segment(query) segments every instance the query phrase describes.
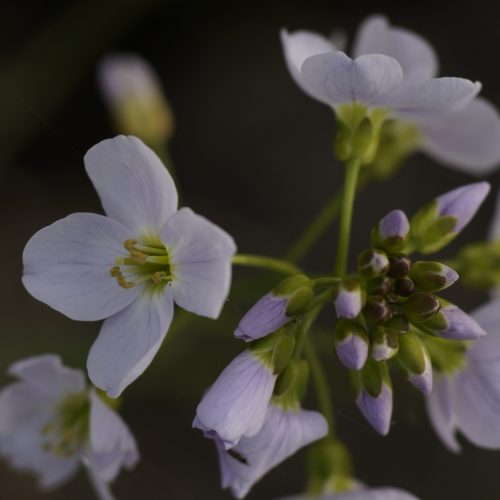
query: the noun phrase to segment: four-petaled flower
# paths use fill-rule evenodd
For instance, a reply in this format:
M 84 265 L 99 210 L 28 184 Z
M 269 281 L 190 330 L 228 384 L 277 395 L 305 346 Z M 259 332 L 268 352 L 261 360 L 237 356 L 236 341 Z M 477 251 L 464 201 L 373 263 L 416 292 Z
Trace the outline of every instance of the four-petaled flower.
M 118 137 L 100 142 L 85 154 L 86 170 L 98 193 L 107 216 L 88 213 L 72 214 L 37 232 L 29 241 L 24 252 L 24 285 L 33 296 L 73 319 L 89 321 L 106 319 L 88 357 L 87 368 L 92 382 L 115 398 L 148 367 L 166 335 L 173 316 L 174 302 L 188 311 L 211 318 L 218 317 L 228 294 L 231 278 L 231 260 L 236 248 L 233 240 L 225 231 L 187 208 L 177 209 L 178 198 L 173 180 L 157 156 L 136 137 Z

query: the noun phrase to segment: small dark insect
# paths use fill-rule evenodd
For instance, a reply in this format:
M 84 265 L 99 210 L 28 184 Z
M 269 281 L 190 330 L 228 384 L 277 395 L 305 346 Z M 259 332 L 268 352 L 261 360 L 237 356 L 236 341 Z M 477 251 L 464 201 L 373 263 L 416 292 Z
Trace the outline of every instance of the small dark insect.
M 246 464 L 244 465 L 249 465 L 247 459 L 242 455 L 236 451 L 232 449 L 230 449 L 229 451 L 228 449 L 228 454 L 241 463 Z

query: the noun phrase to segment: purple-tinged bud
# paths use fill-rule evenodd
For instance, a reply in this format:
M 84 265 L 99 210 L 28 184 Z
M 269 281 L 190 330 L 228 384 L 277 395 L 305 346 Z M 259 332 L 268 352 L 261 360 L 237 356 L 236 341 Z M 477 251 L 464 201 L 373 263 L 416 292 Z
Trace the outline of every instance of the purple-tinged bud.
M 363 309 L 364 318 L 371 323 L 383 323 L 390 319 L 392 314 L 391 309 L 387 301 L 381 296 L 374 296 L 369 297 Z
M 455 305 L 442 300 L 442 306 L 439 313 L 422 325 L 425 329 L 442 338 L 458 340 L 475 340 L 487 334 L 478 323 L 461 309 Z
M 368 354 L 369 339 L 363 328 L 349 320 L 342 319 L 337 322 L 335 333 L 335 337 L 334 341 L 337 354 L 343 365 L 348 369 L 357 370 L 361 369 L 365 364 Z
M 415 290 L 415 285 L 413 280 L 408 277 L 404 277 L 395 281 L 394 286 L 394 291 L 398 296 L 405 297 L 409 297 Z
M 368 358 L 359 378 L 360 384 L 359 392 L 356 401 L 358 407 L 365 418 L 379 434 L 384 436 L 388 434 L 392 415 L 392 388 L 387 366 L 384 362 L 379 363 Z
M 431 360 L 426 348 L 422 341 L 414 333 L 410 333 L 399 338 L 399 350 L 397 358 L 399 362 L 406 372 L 409 380 L 417 389 L 425 395 L 429 395 L 432 390 L 433 382 L 433 377 Z
M 433 295 L 423 292 L 416 292 L 408 298 L 404 305 L 404 313 L 411 323 L 421 323 L 430 319 L 439 311 L 441 306 L 439 300 Z
M 363 300 L 361 287 L 359 281 L 353 278 L 344 278 L 340 284 L 334 303 L 336 312 L 338 318 L 342 318 L 353 319 L 358 316 L 361 310 Z
M 487 182 L 478 182 L 463 186 L 448 192 L 440 196 L 436 199 L 437 203 L 437 211 L 440 216 L 450 216 L 456 218 L 456 224 L 453 230 L 456 233 L 460 232 L 470 221 L 474 216 L 488 194 L 490 190 L 490 184 Z
M 261 338 L 274 332 L 292 320 L 294 316 L 301 313 L 309 304 L 313 296 L 312 287 L 309 278 L 303 275 L 298 275 L 287 279 L 282 282 L 270 292 L 257 301 L 243 317 L 234 333 L 235 336 L 248 342 Z
M 357 263 L 358 273 L 368 279 L 373 278 L 385 273 L 389 268 L 389 260 L 383 251 L 375 249 L 369 249 L 362 252 L 358 255 Z
M 393 210 L 386 215 L 375 227 L 372 232 L 372 243 L 374 247 L 381 248 L 390 253 L 397 253 L 403 250 L 407 241 L 410 227 L 408 219 L 404 212 L 400 210 Z
M 417 288 L 422 291 L 429 292 L 436 292 L 444 289 L 455 283 L 458 279 L 458 273 L 448 266 L 445 265 L 438 262 L 428 261 L 417 261 L 412 266 L 411 273 L 411 277 Z
M 371 337 L 372 341 L 371 346 L 371 356 L 377 361 L 384 361 L 393 357 L 398 351 L 399 346 L 398 335 L 394 332 L 382 326 L 377 326 L 372 332 Z
M 407 276 L 410 272 L 411 266 L 411 262 L 410 258 L 402 254 L 390 256 L 390 266 L 387 275 L 392 278 L 396 279 L 400 279 Z

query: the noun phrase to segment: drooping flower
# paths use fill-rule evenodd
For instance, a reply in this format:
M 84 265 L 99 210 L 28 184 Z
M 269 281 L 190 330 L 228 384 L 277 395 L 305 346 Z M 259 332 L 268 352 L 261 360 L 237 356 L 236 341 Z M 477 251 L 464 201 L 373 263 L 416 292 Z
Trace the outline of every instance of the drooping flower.
M 500 301 L 494 300 L 472 313 L 475 319 L 488 334 L 474 342 L 466 352 L 461 364 L 457 363 L 449 370 L 436 375 L 434 389 L 427 400 L 427 407 L 430 420 L 437 434 L 448 449 L 458 453 L 461 448 L 455 436 L 458 430 L 473 443 L 480 447 L 496 449 L 500 448 L 500 381 Z
M 73 319 L 86 321 L 105 320 L 100 332 L 90 351 L 87 364 L 90 378 L 96 386 L 104 390 L 112 397 L 116 397 L 147 368 L 163 341 L 172 319 L 174 302 L 187 310 L 206 317 L 217 318 L 228 294 L 231 277 L 231 259 L 236 249 L 232 238 L 220 228 L 187 208 L 177 209 L 177 193 L 172 178 L 157 156 L 136 137 L 118 137 L 100 142 L 85 154 L 86 169 L 100 197 L 107 216 L 88 213 L 72 214 L 39 231 L 30 239 L 24 251 L 24 285 L 33 296 Z
M 298 85 L 310 96 L 338 110 L 340 105 L 355 101 L 361 103 L 370 108 L 384 108 L 401 126 L 402 134 L 406 134 L 411 144 L 407 147 L 408 151 L 419 148 L 447 165 L 476 174 L 485 174 L 500 163 L 500 118 L 494 106 L 483 98 L 475 98 L 481 86 L 460 78 L 435 78 L 438 67 L 438 61 L 434 50 L 421 36 L 404 29 L 391 26 L 384 16 L 374 15 L 368 17 L 361 25 L 355 39 L 352 59 L 335 47 L 331 41 L 319 34 L 305 31 L 289 33 L 283 29 L 281 38 L 286 61 L 291 74 Z
M 120 416 L 104 403 L 94 390 L 88 389 L 82 371 L 63 366 L 59 357 L 55 355 L 42 355 L 18 361 L 10 367 L 9 373 L 20 380 L 5 387 L 0 393 L 0 453 L 14 468 L 35 473 L 42 488 L 53 488 L 69 480 L 83 463 L 88 468 L 91 475 L 104 488 L 115 479 L 122 467 L 130 469 L 137 463 L 139 456 L 134 438 Z
M 284 408 L 272 402 L 268 407 L 264 423 L 259 432 L 251 437 L 243 437 L 235 447 L 228 450 L 224 449 L 221 443 L 216 441 L 221 471 L 222 487 L 229 488 L 236 498 L 243 498 L 254 484 L 274 467 L 295 453 L 301 448 L 323 437 L 327 434 L 328 427 L 325 418 L 318 412 L 305 410 L 298 408 Z

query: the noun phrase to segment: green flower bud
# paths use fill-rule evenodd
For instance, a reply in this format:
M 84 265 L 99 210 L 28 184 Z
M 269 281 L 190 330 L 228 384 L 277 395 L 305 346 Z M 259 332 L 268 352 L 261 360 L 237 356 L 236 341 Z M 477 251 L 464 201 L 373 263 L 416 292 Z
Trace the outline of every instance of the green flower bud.
M 393 280 L 391 278 L 384 276 L 380 276 L 369 281 L 368 286 L 368 290 L 371 295 L 376 295 L 385 296 L 390 290 L 393 284 Z
M 433 317 L 440 309 L 440 301 L 433 295 L 422 292 L 416 292 L 408 298 L 404 305 L 404 313 L 411 323 L 421 323 Z
M 383 251 L 376 249 L 369 249 L 362 252 L 358 255 L 357 263 L 358 273 L 367 278 L 373 278 L 385 273 L 389 268 L 389 260 Z
M 444 289 L 450 286 L 458 280 L 458 274 L 451 268 L 438 262 L 428 261 L 417 261 L 412 266 L 411 272 L 410 276 L 418 289 L 427 292 L 436 292 Z
M 383 323 L 390 319 L 392 314 L 391 309 L 388 303 L 383 296 L 370 296 L 367 301 L 363 309 L 363 314 L 366 320 L 372 323 Z
M 409 297 L 415 290 L 415 285 L 412 279 L 408 277 L 404 277 L 395 281 L 394 286 L 394 291 L 398 296 L 405 297 Z
M 389 257 L 390 266 L 387 275 L 392 278 L 396 279 L 400 279 L 406 277 L 410 272 L 411 267 L 412 263 L 410 258 L 402 254 Z
M 295 347 L 295 337 L 293 333 L 293 328 L 286 326 L 281 328 L 274 333 L 253 342 L 249 344 L 249 350 L 256 356 L 264 362 L 267 366 L 271 367 L 274 373 L 278 374 L 282 372 L 291 360 Z
M 385 325 L 386 328 L 399 334 L 404 334 L 408 332 L 410 328 L 409 321 L 404 315 L 400 314 L 395 314 Z
M 429 395 L 432 389 L 432 366 L 429 354 L 425 346 L 418 336 L 410 332 L 406 335 L 400 337 L 399 342 L 399 350 L 397 359 L 408 375 L 408 380 L 424 394 Z
M 281 405 L 285 404 L 289 408 L 298 407 L 301 400 L 304 396 L 306 391 L 308 378 L 309 368 L 307 362 L 304 360 L 290 360 L 290 361 L 281 373 L 277 379 L 274 392 L 275 396 L 279 399 Z
M 377 361 L 383 361 L 392 358 L 398 351 L 399 346 L 398 335 L 394 332 L 382 326 L 378 326 L 371 332 L 371 337 L 372 341 L 371 346 L 371 356 Z

